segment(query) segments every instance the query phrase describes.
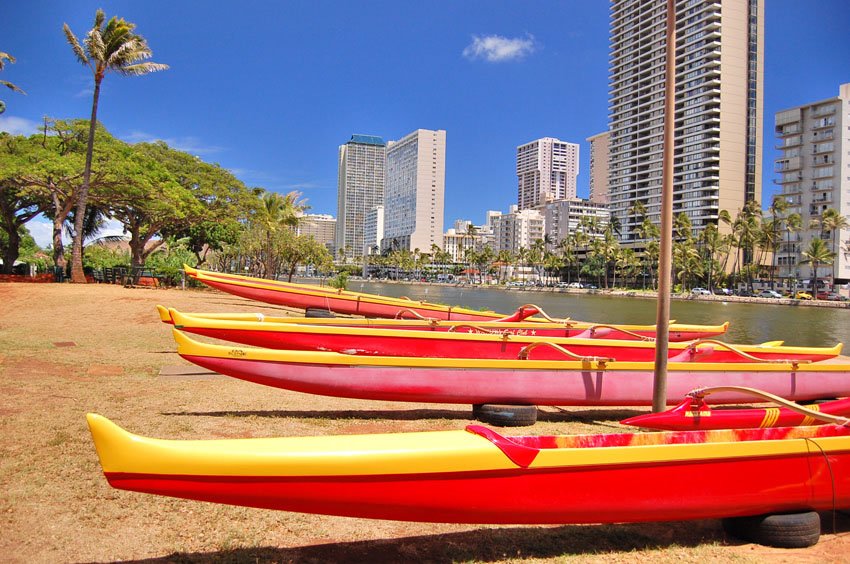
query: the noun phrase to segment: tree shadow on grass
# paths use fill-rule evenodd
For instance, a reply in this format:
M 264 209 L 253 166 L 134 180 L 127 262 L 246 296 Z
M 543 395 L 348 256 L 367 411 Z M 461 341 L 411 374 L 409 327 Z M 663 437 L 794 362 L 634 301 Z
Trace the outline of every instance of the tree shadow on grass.
M 230 417 L 255 417 L 278 418 L 366 420 L 381 419 L 399 421 L 426 419 L 459 420 L 472 420 L 472 414 L 471 409 L 396 409 L 376 410 L 372 409 L 352 410 L 255 410 L 233 411 L 196 411 L 160 412 L 165 416 Z M 571 412 L 539 412 L 537 421 L 554 423 L 581 422 L 589 424 L 599 424 L 607 422 L 617 421 L 643 413 L 641 411 L 618 409 L 616 410 L 594 410 Z
M 634 551 L 660 549 L 671 547 L 693 548 L 705 544 L 736 544 L 734 539 L 727 539 L 718 520 L 704 521 L 607 525 L 572 525 L 553 527 L 531 527 L 485 528 L 462 532 L 365 541 L 332 543 L 290 548 L 263 547 L 234 549 L 210 552 L 176 553 L 159 558 L 140 560 L 134 562 L 156 564 L 174 563 L 239 562 L 411 562 L 436 562 L 524 560 L 534 558 L 555 558 L 576 555 L 601 555 L 619 553 L 630 559 L 637 555 L 625 556 Z

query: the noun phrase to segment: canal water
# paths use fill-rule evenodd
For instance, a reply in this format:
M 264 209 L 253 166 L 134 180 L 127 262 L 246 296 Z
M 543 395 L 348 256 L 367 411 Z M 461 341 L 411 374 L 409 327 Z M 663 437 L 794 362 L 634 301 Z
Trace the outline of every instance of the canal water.
M 349 290 L 422 300 L 477 309 L 490 309 L 508 314 L 521 305 L 531 303 L 538 305 L 552 317 L 607 323 L 654 324 L 656 313 L 656 300 L 635 297 L 512 290 L 433 284 L 386 284 L 352 279 L 347 286 Z M 850 354 L 850 309 L 791 306 L 775 304 L 672 300 L 671 317 L 682 323 L 715 325 L 730 321 L 730 327 L 724 340 L 739 343 L 757 343 L 782 339 L 787 345 L 808 346 L 830 346 L 840 342 L 845 344 L 844 354 Z

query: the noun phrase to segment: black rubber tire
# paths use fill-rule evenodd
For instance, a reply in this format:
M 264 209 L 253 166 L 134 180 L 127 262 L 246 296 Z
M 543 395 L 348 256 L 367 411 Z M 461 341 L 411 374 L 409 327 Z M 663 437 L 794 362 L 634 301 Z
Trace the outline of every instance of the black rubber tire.
M 516 405 L 494 404 L 477 404 L 473 406 L 473 417 L 485 423 L 496 426 L 505 427 L 514 427 L 529 426 L 535 424 L 537 420 L 538 411 L 536 405 Z
M 729 534 L 740 539 L 763 545 L 781 548 L 803 548 L 815 545 L 819 539 L 821 531 L 821 523 L 819 513 L 812 511 L 807 512 L 782 514 L 772 514 L 746 517 L 728 518 L 723 520 L 723 528 Z
M 331 311 L 319 308 L 307 308 L 305 311 L 305 317 L 310 318 L 332 318 L 336 315 Z

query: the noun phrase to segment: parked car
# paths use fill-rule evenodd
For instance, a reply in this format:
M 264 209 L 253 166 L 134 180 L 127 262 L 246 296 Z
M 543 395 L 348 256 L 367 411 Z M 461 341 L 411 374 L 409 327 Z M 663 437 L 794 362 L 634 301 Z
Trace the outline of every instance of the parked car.
M 707 289 L 700 287 L 696 287 L 691 290 L 692 295 L 709 295 L 711 294 Z
M 800 300 L 812 300 L 813 298 L 811 294 L 805 291 L 800 290 L 802 291 L 798 291 L 794 294 L 794 298 Z
M 848 301 L 848 298 L 842 295 L 838 294 L 834 292 L 827 293 L 825 298 L 821 298 L 819 293 L 819 299 L 824 299 L 830 301 Z
M 579 282 L 573 282 L 568 285 L 568 288 L 579 289 L 583 288 L 582 284 Z
M 762 290 L 759 294 L 759 297 L 764 298 L 782 298 L 782 295 L 780 293 L 773 290 L 765 289 L 766 290 Z
M 733 295 L 733 291 L 731 289 L 727 288 L 719 288 L 714 290 L 715 295 L 722 295 L 729 296 Z

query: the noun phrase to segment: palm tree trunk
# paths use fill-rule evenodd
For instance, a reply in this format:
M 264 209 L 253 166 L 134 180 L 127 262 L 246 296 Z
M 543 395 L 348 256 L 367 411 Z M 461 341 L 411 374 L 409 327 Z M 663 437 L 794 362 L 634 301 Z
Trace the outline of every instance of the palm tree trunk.
M 72 254 L 71 283 L 86 283 L 82 262 L 82 251 L 84 232 L 84 221 L 87 204 L 96 127 L 97 112 L 102 74 L 98 73 L 95 76 L 95 85 L 87 146 L 86 159 L 84 171 L 83 183 L 78 194 L 72 248 Z

